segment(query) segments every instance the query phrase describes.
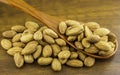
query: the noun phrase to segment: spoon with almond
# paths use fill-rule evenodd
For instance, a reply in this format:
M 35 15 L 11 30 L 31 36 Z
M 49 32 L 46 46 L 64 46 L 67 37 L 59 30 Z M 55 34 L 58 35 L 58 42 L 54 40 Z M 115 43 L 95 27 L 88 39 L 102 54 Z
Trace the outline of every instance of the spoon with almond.
M 0 2 L 13 6 L 20 9 L 20 10 L 24 11 L 24 12 L 29 14 L 37 19 L 45 25 L 57 33 L 59 36 L 60 37 L 63 39 L 71 46 L 75 49 L 85 54 L 95 58 L 104 59 L 110 58 L 112 56 L 116 53 L 118 45 L 118 41 L 116 39 L 115 42 L 115 47 L 113 52 L 109 54 L 104 56 L 96 54 L 92 54 L 83 50 L 78 49 L 73 43 L 67 40 L 66 36 L 60 33 L 58 29 L 59 25 L 59 24 L 61 21 L 65 21 L 65 19 L 60 19 L 56 17 L 52 16 L 49 15 L 44 13 L 44 12 L 39 11 L 25 2 L 24 0 L 0 0 Z

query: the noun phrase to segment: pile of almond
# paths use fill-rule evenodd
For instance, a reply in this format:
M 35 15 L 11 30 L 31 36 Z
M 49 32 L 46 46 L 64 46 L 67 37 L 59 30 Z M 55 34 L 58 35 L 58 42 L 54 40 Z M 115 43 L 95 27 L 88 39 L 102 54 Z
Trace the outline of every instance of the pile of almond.
M 114 51 L 115 47 L 116 36 L 109 30 L 105 28 L 100 28 L 100 26 L 99 24 L 95 22 L 81 23 L 77 21 L 71 20 L 66 20 L 68 21 L 60 22 L 58 29 L 60 33 L 66 36 L 68 41 L 72 42 L 79 50 L 78 51 L 75 50 L 70 46 L 62 39 L 52 30 L 45 26 L 40 26 L 40 25 L 36 23 L 31 21 L 27 21 L 24 26 L 22 25 L 16 25 L 12 27 L 11 28 L 11 29 L 6 31 L 2 34 L 5 39 L 2 39 L 1 42 L 1 46 L 6 50 L 8 54 L 14 57 L 14 61 L 17 67 L 19 68 L 23 66 L 25 62 L 26 63 L 32 63 L 35 61 L 37 61 L 39 65 L 51 65 L 51 68 L 55 71 L 61 71 L 62 69 L 62 65 L 65 64 L 72 67 L 81 67 L 85 66 L 90 67 L 94 65 L 95 63 L 95 58 L 88 56 L 84 54 L 79 51 L 80 50 L 83 50 L 89 53 L 100 55 L 107 55 Z

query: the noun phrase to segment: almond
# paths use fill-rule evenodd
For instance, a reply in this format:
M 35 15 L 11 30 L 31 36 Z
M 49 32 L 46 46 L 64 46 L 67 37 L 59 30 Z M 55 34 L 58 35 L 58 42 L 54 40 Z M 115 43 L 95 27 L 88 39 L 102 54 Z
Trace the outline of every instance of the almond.
M 69 66 L 74 67 L 82 67 L 83 66 L 83 62 L 81 60 L 75 59 L 70 59 L 72 60 L 68 60 L 66 64 Z
M 24 59 L 25 63 L 33 63 L 34 61 L 34 59 L 32 55 L 24 55 Z
M 84 48 L 81 43 L 81 42 L 76 41 L 75 44 L 76 47 L 81 50 L 84 49 Z
M 16 34 L 16 32 L 12 30 L 10 30 L 3 32 L 2 35 L 7 38 L 13 38 Z
M 55 43 L 54 39 L 51 37 L 47 35 L 42 36 L 44 37 L 44 39 L 47 43 L 51 44 Z
M 35 32 L 34 35 L 34 39 L 39 41 L 40 39 L 41 41 L 43 36 L 41 31 L 39 30 Z
M 95 34 L 100 36 L 104 36 L 110 33 L 111 32 L 107 29 L 105 28 L 99 28 L 95 30 L 94 33 Z
M 71 26 L 78 25 L 76 26 L 80 25 L 80 22 L 73 20 L 67 20 L 64 22 L 68 25 L 66 26 Z
M 85 66 L 90 67 L 94 65 L 95 63 L 95 58 L 90 57 L 86 57 L 84 61 Z
M 17 32 L 23 32 L 26 28 L 24 26 L 20 25 L 14 25 L 16 26 L 12 26 L 11 29 Z
M 56 57 L 61 50 L 59 45 L 55 44 L 51 45 L 53 52 L 53 56 Z
M 85 27 L 85 36 L 88 37 L 89 37 L 93 34 L 91 30 L 86 26 Z
M 20 39 L 22 35 L 23 34 L 19 33 L 17 34 L 12 38 L 12 42 L 16 42 L 20 41 Z
M 87 38 L 83 38 L 85 39 L 82 39 L 82 45 L 86 48 L 90 47 L 90 43 L 89 43 Z
M 54 38 L 58 38 L 58 35 L 52 30 L 48 28 L 46 29 L 44 29 L 43 34 L 49 35 L 50 36 Z
M 104 51 L 108 51 L 112 49 L 112 48 L 108 42 L 100 41 L 97 43 L 95 43 L 95 46 L 100 49 Z
M 78 35 L 84 31 L 83 25 L 79 25 L 77 26 L 73 26 L 69 28 L 69 26 L 66 31 L 66 35 L 69 36 Z
M 59 23 L 59 30 L 61 34 L 64 34 L 66 31 L 67 27 L 66 23 L 62 21 L 62 22 Z
M 58 55 L 58 58 L 65 58 L 63 59 L 68 58 L 70 57 L 70 51 L 66 50 L 63 50 L 65 51 L 61 51 Z
M 9 55 L 14 56 L 15 53 L 23 51 L 22 50 L 22 48 L 18 47 L 14 47 L 10 48 L 7 52 Z
M 48 57 L 52 55 L 52 49 L 50 45 L 46 45 L 45 47 L 44 45 L 43 52 L 43 57 Z
M 40 26 L 36 23 L 31 21 L 27 21 L 25 24 L 25 27 L 33 31 L 36 31 L 39 27 Z
M 78 57 L 78 53 L 76 52 L 71 52 L 70 59 L 76 59 Z
M 70 41 L 75 41 L 77 37 L 78 36 L 68 36 L 67 40 Z
M 62 39 L 58 38 L 60 39 L 55 39 L 56 43 L 61 46 L 65 46 L 66 44 L 66 42 Z
M 100 25 L 98 23 L 94 22 L 87 22 L 89 23 L 85 23 L 85 27 L 86 25 L 91 31 L 95 31 L 96 29 L 100 28 Z
M 39 65 L 47 65 L 51 64 L 51 63 L 53 59 L 54 58 L 48 57 L 40 57 L 37 61 Z
M 22 54 L 31 54 L 35 52 L 36 50 L 36 48 L 38 44 L 37 42 L 35 43 L 31 43 L 29 42 L 22 51 Z
M 1 46 L 6 50 L 10 49 L 12 46 L 11 40 L 10 42 L 8 39 L 2 39 L 1 42 Z
M 24 59 L 22 55 L 18 52 L 19 53 L 15 53 L 14 57 L 14 61 L 17 67 L 19 68 L 23 66 L 24 64 Z
M 51 66 L 54 71 L 61 71 L 62 67 L 60 61 L 58 59 L 54 58 L 52 62 Z
M 35 52 L 33 54 L 34 59 L 36 59 L 41 55 L 42 51 L 42 46 L 40 45 L 38 45 Z
M 25 47 L 25 44 L 21 42 L 14 42 L 13 45 L 13 47 L 21 47 L 21 48 Z

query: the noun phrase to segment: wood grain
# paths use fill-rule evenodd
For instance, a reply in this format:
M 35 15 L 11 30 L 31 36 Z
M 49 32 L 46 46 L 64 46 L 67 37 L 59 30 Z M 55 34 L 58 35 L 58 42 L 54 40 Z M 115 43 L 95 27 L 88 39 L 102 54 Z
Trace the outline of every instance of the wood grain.
M 106 27 L 108 28 L 117 35 L 118 39 L 118 42 L 120 42 L 120 34 L 119 36 L 120 30 L 119 31 L 120 27 L 120 1 L 118 0 L 78 0 L 33 0 L 24 0 L 26 1 L 38 9 L 51 15 L 63 18 L 72 19 L 85 22 L 91 21 L 95 21 L 101 24 L 102 27 Z M 5 52 L 0 46 L 0 75 L 40 75 L 89 75 L 119 75 L 120 71 L 119 66 L 120 68 L 120 59 L 119 61 L 120 53 L 120 47 L 118 47 L 118 50 L 115 56 L 109 59 L 105 60 L 97 60 L 96 65 L 91 68 L 85 68 L 87 67 L 79 68 L 72 68 L 67 66 L 63 66 L 63 70 L 60 72 L 54 72 L 52 71 L 50 66 L 42 67 L 44 66 L 39 66 L 37 63 L 33 64 L 25 64 L 25 66 L 23 68 L 19 69 L 15 67 L 14 62 L 12 57 L 6 54 L 6 50 Z M 32 17 L 14 8 L 8 6 L 4 4 L 0 3 L 0 33 L 1 33 L 6 30 L 9 29 L 10 29 L 11 26 L 18 24 L 24 24 L 25 21 L 31 20 L 39 23 L 40 25 L 41 23 Z M 2 38 L 1 34 L 0 34 L 0 38 Z

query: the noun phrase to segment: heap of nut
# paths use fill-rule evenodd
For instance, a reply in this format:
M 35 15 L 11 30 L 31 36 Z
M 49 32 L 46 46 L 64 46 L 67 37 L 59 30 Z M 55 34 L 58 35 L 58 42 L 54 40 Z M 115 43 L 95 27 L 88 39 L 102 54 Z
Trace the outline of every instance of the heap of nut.
M 67 21 L 60 22 L 59 25 L 58 29 L 60 33 L 67 37 L 67 40 L 73 43 L 79 49 L 77 50 L 76 50 L 70 46 L 62 39 L 52 30 L 49 28 L 45 26 L 41 26 L 36 23 L 31 21 L 27 21 L 25 24 L 25 26 L 21 25 L 16 25 L 12 27 L 11 26 L 11 30 L 6 31 L 2 34 L 5 39 L 2 39 L 1 42 L 1 46 L 6 50 L 8 54 L 14 57 L 14 61 L 16 66 L 19 68 L 23 66 L 25 62 L 26 63 L 32 63 L 36 60 L 39 65 L 51 65 L 51 68 L 55 71 L 61 71 L 62 69 L 62 65 L 65 64 L 72 67 L 81 67 L 85 66 L 89 67 L 93 66 L 95 62 L 95 58 L 88 56 L 79 51 L 82 50 L 83 50 L 86 52 L 102 56 L 105 56 L 110 54 L 114 51 L 116 44 L 115 45 L 116 38 L 115 34 L 114 34 L 109 30 L 105 28 L 100 28 L 100 26 L 99 24 L 95 22 L 81 23 L 77 21 L 71 20 L 65 20 Z

